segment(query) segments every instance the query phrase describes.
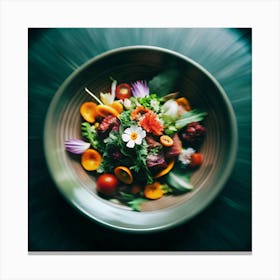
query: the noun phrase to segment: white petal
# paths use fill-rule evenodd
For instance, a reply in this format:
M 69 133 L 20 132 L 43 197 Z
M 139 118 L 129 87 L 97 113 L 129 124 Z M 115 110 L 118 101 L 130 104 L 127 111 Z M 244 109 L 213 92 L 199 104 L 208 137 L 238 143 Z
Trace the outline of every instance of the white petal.
M 101 101 L 106 105 L 110 105 L 112 104 L 114 100 L 113 96 L 109 93 L 101 93 L 100 96 Z
M 142 130 L 143 131 L 141 127 L 139 126 L 137 126 L 135 131 L 137 134 L 141 134 Z
M 132 132 L 131 128 L 129 127 L 130 128 L 126 128 L 124 131 L 125 134 L 129 134 L 129 136 Z
M 130 140 L 127 144 L 126 146 L 130 148 L 133 148 L 135 146 L 135 142 L 132 140 Z
M 137 127 L 136 132 L 141 138 L 144 138 L 146 135 L 146 131 L 141 128 L 142 127 Z
M 124 134 L 122 135 L 122 139 L 124 142 L 128 142 L 130 139 L 130 135 L 126 134 Z
M 146 131 L 144 130 L 143 129 L 140 135 L 143 139 L 144 138 L 146 137 Z
M 142 138 L 140 137 L 136 137 L 138 138 L 134 140 L 135 143 L 139 145 L 142 143 Z
M 112 104 L 115 98 L 117 81 L 115 80 L 114 80 L 111 85 L 111 90 Z
M 131 125 L 130 130 L 131 128 L 131 132 L 137 132 L 138 126 L 136 125 Z
M 186 150 L 186 154 L 187 152 L 190 156 L 191 155 L 196 152 L 195 151 L 193 148 L 187 148 Z
M 126 98 L 123 102 L 124 107 L 127 109 L 129 109 L 131 106 L 131 101 L 130 100 Z

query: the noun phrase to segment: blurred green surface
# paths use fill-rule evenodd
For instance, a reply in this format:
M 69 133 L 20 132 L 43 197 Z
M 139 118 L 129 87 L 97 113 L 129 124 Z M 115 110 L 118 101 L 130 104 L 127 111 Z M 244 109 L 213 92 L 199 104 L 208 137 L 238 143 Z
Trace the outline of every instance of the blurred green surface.
M 30 251 L 218 251 L 251 251 L 251 239 L 251 158 L 252 84 L 251 29 L 189 28 L 121 28 L 97 29 L 64 28 L 60 29 L 29 29 L 28 72 L 28 126 L 29 142 L 28 150 L 29 156 L 28 229 L 28 246 Z M 192 220 L 178 227 L 164 232 L 142 235 L 116 232 L 99 225 L 83 216 L 65 201 L 56 188 L 47 169 L 43 148 L 43 131 L 45 118 L 48 107 L 57 89 L 70 74 L 82 64 L 96 55 L 115 48 L 130 45 L 149 45 L 167 48 L 184 54 L 202 65 L 218 80 L 225 90 L 234 108 L 238 123 L 239 145 L 236 163 L 232 175 L 221 193 L 210 206 Z

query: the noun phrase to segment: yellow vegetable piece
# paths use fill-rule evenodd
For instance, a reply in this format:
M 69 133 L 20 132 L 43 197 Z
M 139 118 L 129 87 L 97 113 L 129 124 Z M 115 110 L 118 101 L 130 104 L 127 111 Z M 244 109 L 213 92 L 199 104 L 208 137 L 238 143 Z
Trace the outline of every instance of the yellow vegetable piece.
M 124 166 L 119 166 L 115 168 L 114 171 L 115 176 L 122 182 L 126 184 L 131 184 L 133 181 L 133 176 L 129 168 L 128 168 Z
M 83 118 L 88 122 L 90 123 L 94 123 L 95 121 L 96 114 L 96 110 L 97 104 L 93 102 L 85 102 L 81 105 L 80 109 L 80 113 Z
M 172 160 L 165 169 L 161 170 L 158 174 L 155 175 L 154 178 L 158 178 L 163 176 L 167 174 L 167 173 L 171 171 L 174 166 L 175 162 L 175 160 Z
M 116 110 L 119 114 L 122 113 L 123 109 L 123 105 L 119 102 L 118 101 L 114 101 L 110 106 Z
M 93 171 L 97 169 L 100 165 L 102 160 L 102 158 L 99 152 L 93 149 L 87 149 L 82 155 L 81 159 L 81 163 L 85 170 L 86 169 L 88 171 Z
M 155 182 L 152 184 L 146 185 L 145 189 L 144 190 L 144 196 L 149 199 L 157 199 L 161 198 L 164 194 L 161 188 L 161 184 L 159 182 Z
M 98 116 L 105 117 L 109 115 L 112 115 L 116 117 L 119 117 L 119 115 L 118 111 L 110 106 L 106 105 L 97 105 L 96 110 L 96 115 Z

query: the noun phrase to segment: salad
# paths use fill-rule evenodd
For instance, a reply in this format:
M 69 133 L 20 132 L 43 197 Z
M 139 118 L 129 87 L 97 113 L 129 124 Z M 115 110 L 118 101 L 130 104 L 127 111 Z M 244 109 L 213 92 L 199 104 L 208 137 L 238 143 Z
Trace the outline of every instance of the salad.
M 113 200 L 129 206 L 134 210 L 140 211 L 142 203 L 149 200 L 156 200 L 166 195 L 172 194 L 176 195 L 193 189 L 190 179 L 191 174 L 203 163 L 203 156 L 199 150 L 206 135 L 206 131 L 203 123 L 206 113 L 193 108 L 187 99 L 178 92 L 163 94 L 160 89 L 156 93 L 155 80 L 147 81 L 138 80 L 131 83 L 119 83 L 113 78 L 108 83 L 108 92 L 95 95 L 92 90 L 85 88 L 85 92 L 91 96 L 93 100 L 82 103 L 80 107 L 81 120 L 81 139 L 66 139 L 65 148 L 69 153 L 79 154 L 82 167 L 88 172 L 93 172 L 96 176 L 96 186 L 98 194 L 105 199 Z

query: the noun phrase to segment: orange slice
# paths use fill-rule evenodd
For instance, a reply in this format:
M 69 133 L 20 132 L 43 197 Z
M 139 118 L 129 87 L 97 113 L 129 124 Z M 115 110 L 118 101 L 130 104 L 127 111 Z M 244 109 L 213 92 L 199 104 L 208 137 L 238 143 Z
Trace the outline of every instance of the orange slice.
M 112 115 L 116 117 L 119 117 L 119 114 L 117 110 L 110 106 L 106 105 L 97 105 L 96 108 L 96 115 L 103 117 L 105 117 L 109 115 Z
M 81 105 L 80 109 L 80 113 L 83 118 L 88 122 L 90 123 L 94 123 L 95 121 L 96 114 L 96 110 L 97 104 L 93 102 L 85 102 Z
M 100 165 L 102 160 L 102 158 L 99 152 L 93 149 L 87 149 L 82 155 L 81 159 L 81 163 L 85 170 L 86 169 L 88 171 L 93 171 L 97 169 Z
M 172 138 L 167 135 L 162 135 L 160 138 L 160 142 L 163 146 L 170 147 L 172 146 L 174 142 Z
M 133 181 L 133 176 L 129 168 L 128 168 L 124 166 L 119 166 L 115 168 L 114 171 L 115 176 L 122 182 L 126 184 L 131 184 Z
M 164 169 L 159 172 L 159 173 L 154 176 L 154 178 L 158 178 L 163 176 L 167 174 L 167 173 L 171 171 L 174 166 L 175 162 L 175 160 L 171 160 L 173 161 L 169 162 L 168 166 Z

